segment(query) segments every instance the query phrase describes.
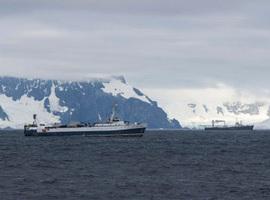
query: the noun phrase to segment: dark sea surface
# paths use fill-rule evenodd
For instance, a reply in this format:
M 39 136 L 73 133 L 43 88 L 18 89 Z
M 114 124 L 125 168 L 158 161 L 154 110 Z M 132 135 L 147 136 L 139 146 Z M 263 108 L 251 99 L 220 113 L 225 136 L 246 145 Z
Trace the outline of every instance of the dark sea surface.
M 100 199 L 155 200 L 190 199 L 270 199 L 270 131 L 208 133 L 201 131 L 148 131 L 143 138 L 109 138 L 76 136 L 66 137 L 24 137 L 21 131 L 15 132 L 0 132 L 0 200 L 16 199 L 20 200 L 43 199 L 85 199 L 89 200 Z

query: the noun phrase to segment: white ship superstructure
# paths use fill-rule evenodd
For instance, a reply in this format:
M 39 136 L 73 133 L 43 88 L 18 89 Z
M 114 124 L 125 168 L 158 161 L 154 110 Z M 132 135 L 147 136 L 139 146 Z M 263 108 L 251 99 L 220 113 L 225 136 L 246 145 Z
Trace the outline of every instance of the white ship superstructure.
M 76 135 L 99 136 L 142 136 L 146 128 L 146 124 L 138 123 L 131 123 L 126 121 L 122 121 L 118 119 L 115 115 L 115 109 L 113 109 L 112 115 L 108 121 L 104 123 L 100 123 L 88 124 L 82 123 L 70 125 L 54 125 L 48 126 L 44 124 L 40 124 L 37 119 L 35 114 L 34 117 L 34 122 L 30 125 L 26 125 L 24 130 L 25 136 L 47 136 L 70 135 Z

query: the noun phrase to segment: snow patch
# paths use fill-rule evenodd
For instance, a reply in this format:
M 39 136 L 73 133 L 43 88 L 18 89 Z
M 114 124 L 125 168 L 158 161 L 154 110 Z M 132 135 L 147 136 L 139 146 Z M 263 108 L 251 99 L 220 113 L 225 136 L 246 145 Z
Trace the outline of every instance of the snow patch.
M 59 91 L 63 91 L 65 89 L 61 86 L 58 87 Z
M 48 97 L 50 105 L 50 110 L 56 112 L 65 112 L 69 109 L 67 107 L 63 106 L 60 105 L 60 101 L 58 97 L 56 95 L 55 90 L 56 88 L 54 84 L 52 84 L 51 91 L 51 93 L 49 97 Z
M 32 118 L 33 114 L 38 114 L 38 118 L 41 123 L 45 123 L 47 124 L 54 123 L 58 122 L 59 124 L 60 120 L 59 116 L 56 116 L 51 113 L 47 112 L 47 111 L 44 107 L 44 100 L 40 101 L 36 101 L 33 97 L 27 97 L 27 95 L 23 95 L 19 100 L 14 101 L 12 98 L 2 94 L 1 96 L 0 94 L 0 102 L 2 107 L 5 111 L 8 116 L 9 120 L 0 120 L 0 128 L 4 128 L 9 127 L 18 129 L 22 129 L 26 123 L 27 124 L 34 122 Z
M 135 98 L 145 102 L 151 104 L 151 103 L 145 95 L 139 96 L 134 90 L 134 88 L 121 80 L 117 79 L 113 79 L 111 80 L 103 83 L 104 88 L 101 89 L 106 93 L 109 93 L 113 95 L 113 96 L 117 96 L 119 95 L 127 99 L 131 98 Z
M 6 87 L 2 85 L 2 89 L 3 93 L 6 92 Z

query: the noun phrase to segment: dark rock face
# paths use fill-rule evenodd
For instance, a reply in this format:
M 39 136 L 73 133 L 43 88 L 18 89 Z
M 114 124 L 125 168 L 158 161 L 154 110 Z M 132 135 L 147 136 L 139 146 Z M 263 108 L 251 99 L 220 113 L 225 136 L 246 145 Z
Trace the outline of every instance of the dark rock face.
M 0 107 L 0 119 L 5 120 L 9 120 L 9 117 L 8 116 L 1 106 Z
M 243 114 L 258 115 L 260 113 L 259 110 L 263 105 L 263 103 L 259 103 L 257 102 L 253 104 L 243 104 L 240 102 L 227 103 L 229 102 L 225 103 L 224 104 L 228 111 L 237 115 Z
M 224 115 L 224 112 L 222 107 L 218 106 L 217 105 L 216 111 L 217 109 L 217 114 L 221 114 Z
M 167 115 L 162 108 L 158 107 L 157 103 L 146 96 L 147 102 L 140 100 L 140 98 L 125 98 L 119 94 L 114 96 L 110 93 L 103 92 L 104 84 L 104 80 L 87 82 L 81 82 L 46 80 L 35 79 L 33 80 L 9 77 L 0 77 L 0 94 L 3 94 L 15 101 L 20 100 L 22 96 L 32 97 L 36 101 L 40 101 L 44 102 L 44 109 L 48 112 L 60 117 L 61 123 L 78 122 L 94 122 L 100 120 L 100 119 L 105 120 L 110 116 L 112 105 L 117 104 L 117 109 L 118 115 L 121 119 L 133 122 L 143 122 L 147 123 L 149 128 L 180 128 L 181 126 L 177 120 L 169 120 Z M 8 120 L 8 116 L 4 110 L 0 107 L 0 119 L 4 120 Z M 58 105 L 65 108 L 64 110 L 59 110 L 52 108 L 56 97 Z M 133 88 L 134 92 L 140 97 L 145 95 L 140 90 Z M 126 84 L 126 82 L 122 76 L 120 80 L 122 84 Z M 55 91 L 55 98 L 51 99 L 51 93 Z

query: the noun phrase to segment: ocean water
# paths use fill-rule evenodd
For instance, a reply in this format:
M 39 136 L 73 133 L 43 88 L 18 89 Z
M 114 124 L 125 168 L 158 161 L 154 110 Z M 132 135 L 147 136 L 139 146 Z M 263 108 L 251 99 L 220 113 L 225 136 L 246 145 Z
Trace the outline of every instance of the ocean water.
M 156 200 L 185 199 L 270 199 L 270 131 L 208 133 L 200 131 L 155 131 L 147 132 L 143 138 L 98 138 L 78 136 L 68 137 L 24 137 L 21 131 L 15 132 L 0 132 L 0 200 L 63 199 L 98 199 Z

